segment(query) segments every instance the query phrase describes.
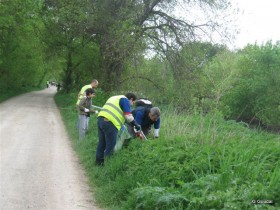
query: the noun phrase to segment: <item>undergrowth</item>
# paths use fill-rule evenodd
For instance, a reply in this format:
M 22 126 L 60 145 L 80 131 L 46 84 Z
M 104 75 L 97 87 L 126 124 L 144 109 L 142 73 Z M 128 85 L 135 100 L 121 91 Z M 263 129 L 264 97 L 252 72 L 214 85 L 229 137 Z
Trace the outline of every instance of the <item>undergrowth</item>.
M 104 167 L 94 166 L 97 141 L 96 115 L 91 117 L 89 135 L 82 141 L 78 141 L 77 120 L 78 116 L 75 110 L 70 108 L 75 106 L 76 94 L 66 95 L 60 92 L 55 98 L 58 105 L 61 109 L 61 113 L 72 140 L 73 147 L 77 152 L 89 178 L 97 202 L 103 207 L 111 209 L 280 209 L 280 136 L 256 130 L 250 130 L 242 123 L 237 123 L 233 121 L 226 121 L 218 114 L 203 116 L 198 114 L 192 115 L 178 115 L 170 109 L 162 110 L 161 138 L 155 140 L 151 137 L 145 142 L 136 139 L 132 141 L 128 148 L 121 150 L 111 158 L 107 159 Z M 93 100 L 95 105 L 102 106 L 105 100 L 100 91 Z M 254 204 L 251 202 L 271 202 L 273 204 Z

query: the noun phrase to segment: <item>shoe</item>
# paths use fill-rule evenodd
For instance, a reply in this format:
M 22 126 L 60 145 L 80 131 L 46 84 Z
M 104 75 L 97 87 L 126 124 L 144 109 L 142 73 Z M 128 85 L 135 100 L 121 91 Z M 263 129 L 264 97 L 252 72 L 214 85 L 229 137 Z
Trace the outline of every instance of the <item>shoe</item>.
M 95 164 L 98 166 L 104 166 L 104 160 L 96 160 Z

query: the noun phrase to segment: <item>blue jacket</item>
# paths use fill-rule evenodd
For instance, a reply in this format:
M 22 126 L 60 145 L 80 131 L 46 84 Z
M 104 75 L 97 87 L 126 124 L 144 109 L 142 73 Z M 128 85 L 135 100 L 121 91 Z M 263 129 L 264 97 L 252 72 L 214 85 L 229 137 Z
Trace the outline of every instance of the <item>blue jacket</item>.
M 142 129 L 151 129 L 151 126 L 154 125 L 154 129 L 159 129 L 160 127 L 160 116 L 155 122 L 151 120 L 149 116 L 150 110 L 152 108 L 148 108 L 140 106 L 138 107 L 132 111 L 132 114 L 135 119 L 136 122 L 140 125 L 141 125 Z

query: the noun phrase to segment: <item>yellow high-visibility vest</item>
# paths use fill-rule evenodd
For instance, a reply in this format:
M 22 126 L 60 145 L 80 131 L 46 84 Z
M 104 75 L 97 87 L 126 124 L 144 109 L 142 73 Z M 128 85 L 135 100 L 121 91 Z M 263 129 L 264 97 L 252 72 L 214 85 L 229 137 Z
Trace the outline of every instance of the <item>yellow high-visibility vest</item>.
M 77 103 L 76 101 L 76 105 L 79 105 L 80 100 L 85 96 L 85 91 L 90 88 L 92 88 L 91 84 L 83 86 L 79 93 Z
M 113 123 L 115 127 L 119 130 L 121 129 L 121 127 L 125 122 L 124 114 L 122 109 L 120 108 L 119 103 L 121 98 L 127 98 L 123 95 L 120 95 L 116 96 L 110 97 L 102 108 L 98 115 L 98 117 L 100 116 L 104 117 Z

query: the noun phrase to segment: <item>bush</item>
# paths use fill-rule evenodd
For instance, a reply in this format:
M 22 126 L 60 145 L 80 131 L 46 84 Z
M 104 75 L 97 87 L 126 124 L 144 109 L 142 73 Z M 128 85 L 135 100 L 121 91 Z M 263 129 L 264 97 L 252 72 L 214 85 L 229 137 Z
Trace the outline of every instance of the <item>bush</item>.
M 98 202 L 110 209 L 271 209 L 280 207 L 279 191 L 280 187 L 278 180 L 280 176 L 279 163 L 280 163 L 279 136 L 254 130 L 249 130 L 244 124 L 231 121 L 225 122 L 221 116 L 216 113 L 205 116 L 197 115 L 178 115 L 174 112 L 162 110 L 161 138 L 154 140 L 150 136 L 148 141 L 133 140 L 127 149 L 123 149 L 111 158 L 107 159 L 104 167 L 98 167 L 94 165 L 95 153 L 97 142 L 97 133 L 95 117 L 90 120 L 91 129 L 89 134 L 83 142 L 77 142 L 78 136 L 75 130 L 77 114 L 66 109 L 61 109 L 62 114 L 67 123 L 67 128 L 71 131 L 74 147 L 78 153 L 90 179 L 95 196 Z M 273 201 L 274 205 L 252 205 L 250 201 L 268 199 Z M 66 104 L 70 97 L 61 94 L 56 96 L 56 100 L 59 105 Z

